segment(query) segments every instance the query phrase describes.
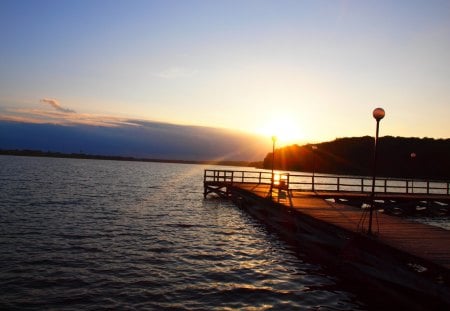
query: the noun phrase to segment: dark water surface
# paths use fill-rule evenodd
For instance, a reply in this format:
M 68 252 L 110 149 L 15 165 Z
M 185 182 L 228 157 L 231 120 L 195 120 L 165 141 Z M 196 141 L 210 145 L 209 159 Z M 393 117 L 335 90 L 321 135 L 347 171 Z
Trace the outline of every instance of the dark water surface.
M 98 309 L 201 310 L 365 310 L 374 308 L 347 287 L 343 288 L 339 279 L 328 273 L 318 264 L 305 261 L 298 250 L 294 250 L 262 225 L 230 203 L 219 200 L 203 200 L 203 166 L 191 165 L 88 160 L 0 156 L 0 309 L 33 310 L 51 309 L 62 310 Z

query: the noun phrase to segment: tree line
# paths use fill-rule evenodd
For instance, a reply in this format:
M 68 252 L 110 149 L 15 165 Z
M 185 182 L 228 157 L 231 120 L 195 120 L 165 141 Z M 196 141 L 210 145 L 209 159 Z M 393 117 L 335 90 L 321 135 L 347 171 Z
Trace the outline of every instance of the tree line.
M 103 160 L 126 161 L 153 162 L 169 163 L 192 164 L 217 165 L 230 166 L 253 166 L 254 162 L 242 161 L 220 160 L 206 160 L 202 161 L 170 159 L 141 158 L 139 158 L 128 156 L 99 155 L 86 154 L 81 152 L 79 153 L 66 153 L 51 151 L 31 150 L 25 149 L 21 150 L 17 149 L 13 150 L 6 150 L 0 149 L 0 155 L 28 156 L 37 157 L 65 158 L 84 159 Z
M 286 146 L 275 150 L 274 169 L 296 171 L 352 175 L 370 176 L 373 170 L 374 152 L 374 138 L 369 136 L 362 137 L 340 138 L 332 141 L 315 144 L 297 145 Z M 386 136 L 379 138 L 378 145 L 377 175 L 387 177 L 414 178 L 444 180 L 450 180 L 450 139 L 412 138 Z M 272 153 L 268 153 L 264 159 L 262 167 L 268 169 L 272 169 Z

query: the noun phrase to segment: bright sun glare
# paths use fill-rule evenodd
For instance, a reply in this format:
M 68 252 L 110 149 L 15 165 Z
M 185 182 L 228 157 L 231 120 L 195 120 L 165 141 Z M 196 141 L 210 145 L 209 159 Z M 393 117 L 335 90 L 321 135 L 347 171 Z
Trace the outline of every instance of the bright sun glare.
M 258 131 L 261 134 L 268 137 L 276 136 L 278 144 L 284 145 L 289 144 L 298 143 L 301 139 L 302 134 L 299 125 L 290 117 L 286 115 L 281 116 L 275 116 L 266 122 Z

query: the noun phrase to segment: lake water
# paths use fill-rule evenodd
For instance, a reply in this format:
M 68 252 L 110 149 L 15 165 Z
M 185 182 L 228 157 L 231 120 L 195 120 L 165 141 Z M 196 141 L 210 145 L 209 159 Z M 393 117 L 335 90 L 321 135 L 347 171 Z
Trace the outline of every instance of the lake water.
M 0 309 L 17 310 L 40 310 L 44 309 L 73 310 L 125 309 L 174 310 L 374 310 L 379 307 L 372 301 L 358 295 L 358 291 L 329 272 L 317 262 L 310 262 L 300 250 L 294 249 L 263 225 L 229 202 L 215 199 L 203 199 L 203 170 L 207 167 L 197 165 L 0 156 Z

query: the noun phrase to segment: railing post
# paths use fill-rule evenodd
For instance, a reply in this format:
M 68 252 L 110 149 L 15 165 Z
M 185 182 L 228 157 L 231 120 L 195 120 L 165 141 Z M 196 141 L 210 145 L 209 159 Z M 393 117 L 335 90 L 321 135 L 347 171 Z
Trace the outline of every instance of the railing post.
M 385 193 L 393 192 L 411 194 L 415 193 L 414 189 L 419 194 L 426 195 L 439 194 L 450 195 L 450 181 L 435 182 L 431 180 L 425 180 L 417 181 L 415 186 L 413 180 L 407 179 L 393 179 L 383 178 L 383 184 L 379 183 L 377 185 L 375 180 L 374 188 L 378 187 L 379 191 L 383 191 L 379 188 L 384 188 Z M 209 169 L 205 169 L 203 175 L 204 184 L 214 182 L 234 184 L 235 183 L 258 182 L 258 184 L 269 184 L 271 179 L 265 177 L 268 172 L 262 171 L 246 171 L 240 170 L 236 171 L 232 170 Z M 327 180 L 323 184 L 319 182 L 318 185 L 327 186 L 327 189 L 331 189 L 334 185 L 337 192 L 344 191 L 351 189 L 351 191 L 356 191 L 360 188 L 361 193 L 366 193 L 365 177 L 360 177 L 351 178 L 352 182 L 348 183 L 345 181 L 350 177 L 344 176 L 331 176 L 326 178 L 321 178 Z M 299 175 L 294 174 L 293 186 L 307 191 L 316 187 L 311 184 L 311 175 Z M 284 178 L 289 187 L 291 180 L 291 176 L 288 172 L 279 175 Z M 295 178 L 303 177 L 305 181 L 298 182 Z M 358 186 L 357 182 L 358 178 L 360 179 Z M 335 184 L 331 181 L 335 179 Z M 403 182 L 405 183 L 403 187 Z

